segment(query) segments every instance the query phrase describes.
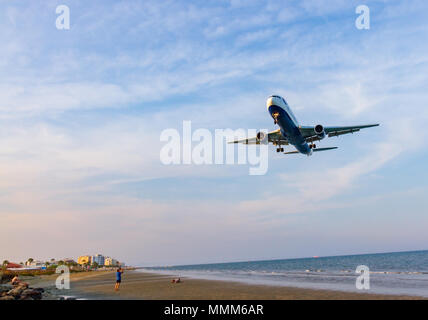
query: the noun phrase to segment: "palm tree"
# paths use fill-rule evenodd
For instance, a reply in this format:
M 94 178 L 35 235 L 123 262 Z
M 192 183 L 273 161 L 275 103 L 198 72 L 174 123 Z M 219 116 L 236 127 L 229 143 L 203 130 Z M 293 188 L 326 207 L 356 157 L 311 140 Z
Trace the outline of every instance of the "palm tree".
M 32 258 L 30 258 L 27 260 L 28 264 L 30 264 L 35 260 Z
M 1 271 L 4 272 L 7 268 L 7 266 L 9 262 L 8 260 L 4 260 L 2 265 L 1 267 Z

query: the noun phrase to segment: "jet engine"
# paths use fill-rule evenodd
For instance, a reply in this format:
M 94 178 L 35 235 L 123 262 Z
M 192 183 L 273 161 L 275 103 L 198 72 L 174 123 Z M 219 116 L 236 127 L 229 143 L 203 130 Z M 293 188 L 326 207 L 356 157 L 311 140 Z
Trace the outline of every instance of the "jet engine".
M 266 134 L 265 133 L 260 131 L 260 132 L 257 133 L 256 138 L 257 136 L 257 141 L 259 142 L 263 141 L 266 137 Z
M 321 139 L 325 138 L 326 133 L 325 135 L 324 127 L 320 124 L 319 124 L 315 126 L 314 130 L 319 139 Z

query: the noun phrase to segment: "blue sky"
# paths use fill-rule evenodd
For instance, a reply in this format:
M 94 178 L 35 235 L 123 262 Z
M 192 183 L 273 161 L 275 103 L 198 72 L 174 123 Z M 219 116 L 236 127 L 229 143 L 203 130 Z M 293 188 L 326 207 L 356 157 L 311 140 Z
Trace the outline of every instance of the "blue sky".
M 55 1 L 0 1 L 0 159 L 0 258 L 19 261 L 29 258 L 76 257 L 82 254 L 100 252 L 134 264 L 180 264 L 425 249 L 428 240 L 426 147 L 428 111 L 428 45 L 426 27 L 428 4 L 423 0 L 405 1 L 222 1 Z M 319 145 L 340 147 L 336 151 L 321 153 L 312 157 L 276 155 L 272 146 L 269 155 L 269 172 L 263 176 L 248 176 L 248 166 L 229 165 L 201 166 L 165 166 L 159 161 L 160 134 L 166 127 L 181 130 L 182 120 L 192 120 L 192 128 L 274 128 L 265 107 L 266 98 L 272 94 L 284 95 L 302 125 L 344 125 L 380 122 L 381 126 L 352 135 L 322 141 Z M 55 29 L 56 8 L 61 3 L 70 7 L 71 30 Z M 360 3 L 370 7 L 370 30 L 357 30 L 355 9 Z

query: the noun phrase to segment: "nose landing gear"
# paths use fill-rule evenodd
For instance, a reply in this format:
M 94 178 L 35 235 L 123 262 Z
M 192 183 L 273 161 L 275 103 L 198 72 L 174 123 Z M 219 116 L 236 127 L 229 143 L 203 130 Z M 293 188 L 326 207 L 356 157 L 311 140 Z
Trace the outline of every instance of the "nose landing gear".
M 279 112 L 276 112 L 272 114 L 272 115 L 274 119 L 274 124 L 276 125 L 278 123 L 277 119 L 279 115 Z

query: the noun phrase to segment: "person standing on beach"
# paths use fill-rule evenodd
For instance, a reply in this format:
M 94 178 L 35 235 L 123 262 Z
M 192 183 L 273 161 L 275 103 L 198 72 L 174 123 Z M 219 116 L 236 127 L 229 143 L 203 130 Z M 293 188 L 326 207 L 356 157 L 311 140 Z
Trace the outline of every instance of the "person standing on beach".
M 115 291 L 118 291 L 120 286 L 121 280 L 121 276 L 123 272 L 122 268 L 120 266 L 116 271 L 116 278 Z

